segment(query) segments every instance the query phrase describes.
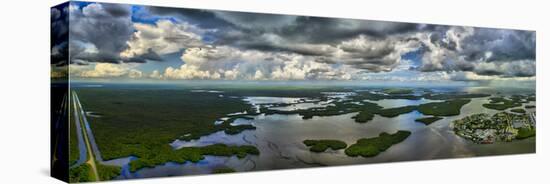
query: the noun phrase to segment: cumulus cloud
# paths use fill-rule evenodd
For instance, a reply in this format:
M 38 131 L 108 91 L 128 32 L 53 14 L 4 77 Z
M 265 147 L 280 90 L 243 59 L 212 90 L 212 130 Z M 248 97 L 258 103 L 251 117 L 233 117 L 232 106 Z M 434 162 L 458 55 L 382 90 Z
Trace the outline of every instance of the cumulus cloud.
M 131 78 L 141 78 L 143 74 L 142 73 L 141 71 L 134 69 L 130 69 L 128 72 L 128 77 Z
M 163 77 L 161 73 L 157 70 L 155 70 L 147 77 L 154 79 L 162 79 Z
M 69 68 L 70 76 L 85 78 L 109 78 L 118 77 L 139 78 L 143 76 L 142 72 L 134 68 L 134 65 L 126 64 L 99 63 L 91 65 L 73 65 Z
M 316 62 L 312 57 L 289 53 L 285 54 L 252 50 L 241 50 L 237 48 L 225 46 L 211 47 L 193 48 L 187 49 L 180 58 L 186 63 L 179 68 L 168 67 L 164 72 L 163 77 L 167 79 L 221 79 L 230 80 L 234 79 L 253 80 L 295 80 L 318 79 L 328 79 L 326 80 L 338 79 L 345 80 L 350 79 L 353 74 L 359 72 L 359 70 L 344 66 L 335 67 L 329 64 Z
M 134 16 L 131 7 L 124 5 L 95 3 L 80 7 L 71 5 L 71 39 L 69 44 L 71 51 L 71 63 L 75 65 L 91 65 L 96 68 L 80 76 L 106 76 L 106 72 L 113 72 L 112 77 L 149 78 L 162 79 L 285 80 L 314 80 L 318 79 L 351 80 L 355 79 L 372 80 L 376 79 L 401 80 L 416 78 L 423 80 L 489 80 L 497 78 L 532 78 L 536 75 L 535 64 L 535 33 L 527 31 L 391 22 L 285 15 L 257 14 L 237 12 L 156 7 L 142 8 Z M 123 65 L 130 62 L 143 63 L 149 60 L 164 60 L 169 55 L 173 58 L 180 56 L 182 66 L 166 65 L 162 68 L 156 68 L 150 73 L 145 73 L 125 67 L 121 69 L 111 66 L 95 64 L 99 62 Z M 52 56 L 64 51 L 63 43 L 52 45 Z M 62 19 L 59 10 L 52 10 L 52 20 Z M 402 58 L 412 53 L 418 56 L 415 62 Z
M 457 81 L 507 81 L 511 80 L 516 81 L 534 81 L 535 77 L 534 76 L 516 77 L 501 77 L 493 75 L 481 75 L 477 74 L 474 72 L 455 72 L 451 74 L 449 74 L 449 79 Z M 517 84 L 520 85 L 522 84 Z
M 337 45 L 338 51 L 329 59 L 323 57 L 317 61 L 323 61 L 331 63 L 340 63 L 347 64 L 359 69 L 364 69 L 371 72 L 390 71 L 400 64 L 401 58 L 403 54 L 417 50 L 420 45 L 416 40 L 406 39 L 399 37 L 394 37 L 383 39 L 362 35 L 357 36 L 359 37 L 344 41 Z
M 133 38 L 127 42 L 128 48 L 120 54 L 121 56 L 129 58 L 137 56 L 141 56 L 149 54 L 168 54 L 181 51 L 183 49 L 191 47 L 198 47 L 202 45 L 202 39 L 201 34 L 204 34 L 205 31 L 187 23 L 182 23 L 176 24 L 168 20 L 158 20 L 155 25 L 135 23 L 133 25 L 136 31 L 133 35 Z M 149 57 L 149 59 L 159 59 L 157 58 L 153 58 Z
M 213 44 L 224 45 L 245 49 L 258 50 L 266 52 L 282 52 L 282 54 L 295 54 L 307 56 L 324 56 L 316 60 L 320 62 L 335 63 L 341 63 L 355 66 L 359 69 L 365 69 L 377 72 L 390 70 L 396 65 L 403 50 L 399 50 L 393 47 L 408 41 L 393 39 L 392 35 L 399 35 L 423 29 L 425 26 L 417 24 L 374 21 L 300 16 L 219 11 L 200 10 L 194 11 L 187 9 L 176 10 L 178 9 L 151 7 L 151 11 L 158 14 L 176 16 L 193 23 L 202 28 L 213 28 L 209 22 L 219 24 L 216 32 L 210 33 L 214 38 Z M 369 39 L 362 40 L 365 47 L 372 47 L 372 51 L 358 50 L 340 43 L 351 39 Z M 378 45 L 370 46 L 371 42 Z

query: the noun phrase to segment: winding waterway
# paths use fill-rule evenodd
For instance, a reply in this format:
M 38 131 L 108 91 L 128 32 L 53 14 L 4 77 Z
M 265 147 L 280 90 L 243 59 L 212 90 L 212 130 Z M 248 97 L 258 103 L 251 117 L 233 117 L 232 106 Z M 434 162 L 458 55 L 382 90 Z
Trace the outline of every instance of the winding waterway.
M 366 123 L 357 123 L 351 118 L 358 113 L 351 113 L 333 116 L 315 116 L 310 119 L 304 119 L 298 114 L 287 115 L 277 114 L 268 115 L 262 114 L 251 116 L 251 119 L 238 119 L 230 125 L 252 124 L 256 130 L 247 130 L 235 135 L 229 135 L 221 131 L 190 141 L 175 140 L 169 144 L 174 149 L 180 149 L 184 147 L 203 146 L 219 143 L 230 145 L 255 145 L 259 150 L 261 155 L 249 155 L 242 159 L 235 157 L 205 156 L 205 159 L 195 163 L 187 162 L 183 164 L 169 162 L 152 168 L 146 168 L 130 173 L 128 163 L 136 157 L 128 157 L 107 161 L 102 161 L 96 146 L 93 142 L 93 147 L 96 158 L 105 164 L 122 166 L 123 170 L 118 179 L 201 174 L 211 173 L 216 168 L 228 167 L 238 171 L 247 171 L 313 167 L 331 165 L 341 165 L 436 159 L 509 154 L 530 153 L 535 153 L 535 139 L 531 138 L 512 142 L 479 145 L 455 135 L 449 125 L 454 120 L 473 114 L 480 113 L 494 114 L 498 111 L 485 108 L 481 105 L 489 102 L 489 97 L 473 98 L 471 102 L 463 106 L 460 115 L 446 117 L 427 126 L 414 120 L 425 116 L 416 111 L 389 118 L 375 115 L 373 119 Z M 301 141 L 308 139 L 334 139 L 341 140 L 351 145 L 361 138 L 376 137 L 382 132 L 394 133 L 399 130 L 407 130 L 413 133 L 402 142 L 391 147 L 377 156 L 368 158 L 347 156 L 343 150 L 335 151 L 331 150 L 321 153 L 311 152 Z M 348 97 L 354 93 L 338 93 L 326 92 L 326 101 L 317 101 L 319 99 L 275 97 L 242 97 L 243 101 L 257 108 L 264 104 L 288 104 L 283 106 L 268 107 L 275 110 L 288 111 L 320 107 L 324 107 L 334 102 Z M 384 108 L 388 108 L 442 101 L 422 98 L 418 100 L 388 99 L 367 102 L 376 103 Z M 525 93 L 525 91 L 495 91 L 485 88 L 461 88 L 452 90 L 461 92 L 493 94 L 493 96 Z M 219 124 L 231 116 L 243 114 L 247 112 L 235 112 L 210 123 Z M 85 129 L 91 137 L 92 143 L 94 139 L 86 119 L 84 119 Z M 205 90 L 193 90 L 198 93 L 203 92 L 224 94 L 223 91 Z M 236 98 L 233 96 L 225 96 L 221 95 L 220 98 Z M 433 90 L 434 91 L 445 91 L 450 89 Z M 534 101 L 527 105 L 535 105 Z M 526 110 L 532 112 L 535 108 Z

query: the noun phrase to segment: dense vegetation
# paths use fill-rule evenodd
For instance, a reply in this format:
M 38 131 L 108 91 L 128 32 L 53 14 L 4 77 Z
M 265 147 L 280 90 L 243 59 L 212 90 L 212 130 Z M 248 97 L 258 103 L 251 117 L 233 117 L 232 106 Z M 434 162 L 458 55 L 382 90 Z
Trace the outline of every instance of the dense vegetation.
M 415 119 L 416 122 L 424 123 L 425 125 L 429 125 L 436 121 L 443 119 L 443 118 L 435 116 L 431 117 L 426 117 Z
M 509 108 L 519 107 L 522 106 L 522 99 L 520 98 L 510 98 L 510 99 L 502 97 L 492 97 L 494 98 L 490 98 L 490 103 L 486 104 L 483 104 L 482 106 L 489 109 L 500 110 L 505 110 Z
M 360 123 L 365 123 L 373 119 L 375 111 L 374 112 L 370 110 L 363 110 L 365 111 L 361 111 L 355 116 L 351 118 L 355 119 L 355 122 Z
M 367 91 L 368 92 L 364 92 L 358 93 L 358 95 L 353 98 L 356 99 L 363 99 L 375 101 L 386 99 L 400 99 L 415 100 L 419 100 L 423 97 L 421 96 L 420 96 L 409 94 L 398 94 L 400 95 L 394 94 L 385 94 L 375 93 Z
M 525 108 L 530 109 L 537 107 L 534 105 L 525 105 Z
M 204 155 L 225 156 L 231 156 L 235 155 L 239 158 L 244 158 L 248 154 L 254 155 L 258 155 L 259 151 L 256 147 L 247 145 L 243 146 L 229 146 L 222 144 L 215 144 L 211 145 L 202 147 L 186 147 L 176 150 L 172 150 L 171 148 L 163 147 L 162 146 L 163 150 L 153 150 L 159 155 L 154 155 L 154 157 L 141 158 L 133 161 L 130 164 L 130 171 L 134 172 L 141 168 L 152 167 L 168 162 L 183 163 L 187 161 L 193 162 L 197 162 L 204 159 Z
M 390 88 L 388 89 L 384 89 L 383 92 L 387 94 L 394 95 L 400 95 L 409 94 L 413 93 L 413 90 L 412 89 L 402 88 Z
M 439 94 L 427 94 L 423 95 L 424 98 L 432 100 L 443 100 L 462 99 L 481 98 L 491 96 L 488 94 L 479 94 L 471 93 L 473 94 L 465 93 L 443 93 Z
M 452 98 L 452 95 L 445 95 L 445 97 L 437 97 L 440 98 L 449 98 L 451 99 L 443 102 L 433 102 L 424 104 L 399 107 L 383 109 L 382 107 L 374 103 L 364 101 L 365 94 L 355 96 L 351 96 L 349 99 L 337 102 L 333 102 L 331 106 L 321 107 L 306 109 L 301 109 L 290 111 L 283 111 L 266 108 L 261 108 L 261 113 L 272 114 L 299 114 L 305 119 L 310 119 L 315 116 L 330 116 L 339 115 L 356 112 L 360 112 L 356 116 L 352 117 L 357 123 L 364 123 L 373 119 L 375 114 L 385 117 L 395 117 L 401 114 L 409 113 L 416 110 L 425 115 L 440 116 L 452 116 L 460 114 L 460 108 L 471 101 L 470 99 Z M 472 94 L 474 95 L 458 95 L 458 97 L 478 97 L 483 95 Z M 361 100 L 361 104 L 353 103 Z
M 223 167 L 225 168 L 217 168 L 213 170 L 213 173 L 218 173 L 216 174 L 223 173 L 232 173 L 237 171 L 233 170 L 235 169 L 229 168 Z
M 316 116 L 330 116 L 346 114 L 356 112 L 360 112 L 367 116 L 370 116 L 367 114 L 376 112 L 383 107 L 381 107 L 374 103 L 366 102 L 362 102 L 362 104 L 358 104 L 354 103 L 350 100 L 338 102 L 333 102 L 331 106 L 321 107 L 306 109 L 299 109 L 291 111 L 284 111 L 276 110 L 265 108 L 261 108 L 261 112 L 267 114 L 267 115 L 272 114 L 297 114 L 301 115 L 303 119 L 310 119 Z M 359 123 L 363 120 L 357 120 L 360 118 L 354 117 Z M 363 119 L 369 119 L 366 117 L 360 117 Z
M 96 162 L 97 170 L 101 181 L 105 181 L 110 180 L 120 175 L 121 171 L 121 167 L 117 166 L 105 165 L 101 164 L 98 162 Z
M 376 113 L 384 117 L 395 117 L 401 114 L 409 113 L 415 110 L 417 110 L 417 106 L 404 106 L 402 107 L 390 108 L 386 109 L 382 109 L 377 112 Z
M 69 172 L 69 182 L 71 183 L 84 182 L 88 182 L 92 181 L 91 174 L 91 168 L 89 164 L 85 163 L 78 166 L 70 169 Z
M 259 154 L 259 150 L 252 146 L 230 146 L 219 144 L 200 147 L 188 147 L 175 150 L 168 144 L 176 139 L 185 140 L 197 139 L 215 132 L 222 131 L 228 134 L 237 134 L 243 131 L 256 129 L 253 125 L 243 125 L 233 126 L 229 124 L 239 118 L 250 118 L 249 116 L 257 114 L 250 105 L 243 102 L 241 96 L 297 97 L 312 99 L 319 101 L 328 99 L 321 92 L 329 91 L 350 92 L 351 90 L 343 88 L 302 88 L 297 86 L 289 88 L 277 87 L 254 87 L 238 86 L 219 89 L 224 93 L 191 92 L 193 88 L 181 86 L 175 89 L 105 88 L 83 88 L 78 90 L 80 100 L 85 110 L 97 112 L 100 116 L 92 116 L 88 117 L 98 145 L 104 159 L 108 160 L 122 157 L 133 156 L 138 158 L 130 163 L 130 170 L 134 172 L 141 168 L 152 167 L 169 162 L 183 163 L 188 161 L 197 162 L 203 159 L 205 155 L 230 156 L 244 157 L 248 154 L 255 155 Z M 426 115 L 441 116 L 450 116 L 459 114 L 462 106 L 471 101 L 467 98 L 483 97 L 479 94 L 425 95 L 413 95 L 410 89 L 385 90 L 385 94 L 362 91 L 345 99 L 331 102 L 330 106 L 288 111 L 282 111 L 265 108 L 260 109 L 260 113 L 271 114 L 299 114 L 304 119 L 310 119 L 316 116 L 331 116 L 352 113 L 358 113 L 354 118 L 356 122 L 366 122 L 372 119 L 375 114 L 386 117 L 393 117 L 416 110 Z M 395 134 L 382 134 L 377 138 L 360 140 L 351 148 L 346 149 L 346 154 L 366 156 L 386 150 L 390 146 L 399 142 L 406 138 L 410 132 L 401 131 Z M 428 103 L 416 106 L 408 106 L 384 109 L 375 103 L 367 102 L 363 100 L 400 99 L 418 100 L 422 98 L 437 99 L 444 99 L 448 101 Z M 311 145 L 311 150 L 342 149 L 347 147 L 344 142 L 344 147 L 324 144 L 318 145 Z M 102 177 L 111 178 L 118 173 L 116 168 L 102 168 Z M 229 117 L 229 119 L 218 125 L 213 124 L 222 117 Z M 245 111 L 242 115 L 229 116 L 227 114 Z
M 202 148 L 189 148 L 177 150 L 173 150 L 169 144 L 176 139 L 188 140 L 193 139 L 219 131 L 224 131 L 229 134 L 235 134 L 241 131 L 256 128 L 250 125 L 231 126 L 229 121 L 219 125 L 213 123 L 217 119 L 231 113 L 249 110 L 250 106 L 235 98 L 222 98 L 212 93 L 193 93 L 188 90 L 166 89 L 159 90 L 155 89 L 146 90 L 134 89 L 96 89 L 91 88 L 78 90 L 80 100 L 85 110 L 102 113 L 102 117 L 88 117 L 98 146 L 104 159 L 108 160 L 122 157 L 135 156 L 139 158 L 130 163 L 132 171 L 145 167 L 150 167 L 170 161 L 183 162 L 187 160 L 196 161 L 203 159 L 202 155 L 214 155 L 227 156 L 235 154 L 242 157 L 246 153 L 257 153 L 257 149 L 253 147 L 230 147 L 218 145 Z
M 361 156 L 364 157 L 372 157 L 377 155 L 391 147 L 393 145 L 401 142 L 407 138 L 412 132 L 406 131 L 399 131 L 393 134 L 389 134 L 384 132 L 377 137 L 369 138 L 364 138 L 360 139 L 354 144 L 348 147 L 345 151 L 346 155 L 353 157 Z
M 93 176 L 91 167 L 88 163 L 84 163 L 80 165 L 69 170 L 69 179 L 70 183 L 83 182 L 88 182 L 96 180 L 91 176 Z M 110 180 L 120 175 L 121 171 L 121 167 L 117 166 L 105 165 L 101 164 L 98 162 L 96 162 L 96 165 L 99 176 L 100 181 L 105 181 Z
M 471 101 L 470 99 L 452 99 L 454 100 L 450 100 L 442 102 L 433 102 L 419 105 L 418 107 L 418 111 L 425 115 L 442 116 L 451 116 L 458 115 L 460 114 L 460 110 L 463 106 Z
M 524 139 L 535 136 L 536 134 L 536 129 L 534 128 L 519 128 L 518 131 L 518 135 L 517 133 L 516 139 Z
M 425 115 L 442 116 L 452 116 L 460 114 L 460 110 L 462 106 L 470 102 L 470 99 L 455 99 L 442 102 L 435 102 L 423 104 L 416 106 L 407 106 L 399 107 L 384 109 L 376 108 L 372 108 L 366 111 L 361 111 L 357 116 L 353 117 L 357 122 L 362 123 L 367 122 L 373 119 L 375 114 L 385 117 L 394 117 L 403 114 L 409 113 L 416 110 L 420 112 Z M 432 121 L 431 123 L 440 119 L 434 118 L 430 118 L 426 119 L 420 119 L 421 122 L 425 122 Z
M 306 146 L 310 147 L 310 151 L 315 152 L 324 152 L 329 148 L 333 150 L 337 150 L 346 148 L 347 146 L 347 144 L 345 142 L 337 140 L 330 140 L 326 139 L 328 140 L 304 140 L 303 142 Z
M 512 109 L 509 111 L 517 113 L 521 113 L 522 114 L 527 112 L 523 109 L 519 108 L 515 109 Z

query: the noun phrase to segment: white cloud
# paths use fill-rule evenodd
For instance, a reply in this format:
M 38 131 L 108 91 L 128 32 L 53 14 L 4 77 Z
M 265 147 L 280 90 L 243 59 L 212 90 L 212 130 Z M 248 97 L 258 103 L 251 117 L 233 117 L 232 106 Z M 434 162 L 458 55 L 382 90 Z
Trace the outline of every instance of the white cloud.
M 201 40 L 202 38 L 200 35 L 205 32 L 205 31 L 187 23 L 174 23 L 168 20 L 158 20 L 155 25 L 136 23 L 133 24 L 135 31 L 132 39 L 127 42 L 128 48 L 120 54 L 123 57 L 129 58 L 140 55 L 147 54 L 151 50 L 158 54 L 168 54 L 178 52 L 185 48 L 194 47 L 199 47 L 203 45 Z
M 450 79 L 457 81 L 534 81 L 535 77 L 534 76 L 530 77 L 502 77 L 494 75 L 493 76 L 483 75 L 479 75 L 474 72 L 466 71 L 468 72 L 454 72 L 449 75 Z
M 70 65 L 69 70 L 71 76 L 89 78 L 103 78 L 118 77 L 141 78 L 143 74 L 140 70 L 134 69 L 135 65 L 133 64 L 123 64 L 101 63 L 90 65 Z
M 162 79 L 163 77 L 158 70 L 154 70 L 149 76 L 149 78 L 158 79 Z
M 128 72 L 128 77 L 133 78 L 141 78 L 142 76 L 142 72 L 138 70 L 134 69 L 130 69 Z
M 185 51 L 181 58 L 186 63 L 179 68 L 168 67 L 161 76 L 166 79 L 221 79 L 230 80 L 234 79 L 251 80 L 304 80 L 308 79 L 345 80 L 351 79 L 353 74 L 361 71 L 347 66 L 334 66 L 330 64 L 316 62 L 314 57 L 288 53 L 272 52 L 253 50 L 241 50 L 233 47 L 225 46 L 221 46 L 215 47 L 209 46 L 200 48 L 190 48 Z
M 165 72 L 164 72 L 163 76 L 168 79 L 211 79 L 211 75 L 210 71 L 204 71 L 197 68 L 199 67 L 192 65 L 183 65 L 179 68 L 174 68 L 170 67 L 166 68 Z M 213 77 L 216 74 L 212 74 Z M 219 76 L 219 73 L 218 75 L 215 76 Z
M 391 71 L 400 64 L 402 55 L 420 48 L 420 42 L 413 39 L 406 39 L 401 35 L 387 37 L 383 39 L 370 37 L 365 35 L 358 35 L 360 36 L 343 41 L 335 46 L 336 51 L 327 56 L 318 57 L 317 61 L 323 62 L 349 65 L 355 68 L 362 69 L 371 72 Z

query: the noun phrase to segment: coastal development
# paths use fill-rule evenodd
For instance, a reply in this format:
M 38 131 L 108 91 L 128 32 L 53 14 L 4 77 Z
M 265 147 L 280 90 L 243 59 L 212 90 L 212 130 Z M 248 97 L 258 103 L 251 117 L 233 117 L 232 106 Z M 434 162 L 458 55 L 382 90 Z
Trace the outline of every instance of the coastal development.
M 491 116 L 484 113 L 471 115 L 461 119 L 453 121 L 453 130 L 458 135 L 476 143 L 485 144 L 490 144 L 499 141 L 511 141 L 519 139 L 523 139 L 535 136 L 536 128 L 535 112 L 528 114 L 517 114 L 505 112 L 500 112 Z

